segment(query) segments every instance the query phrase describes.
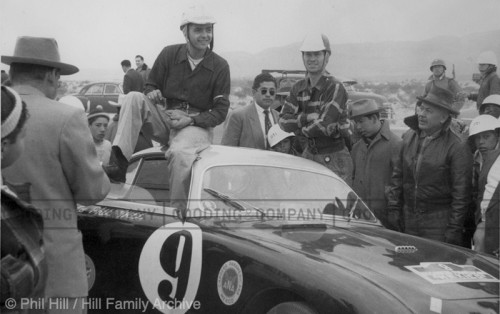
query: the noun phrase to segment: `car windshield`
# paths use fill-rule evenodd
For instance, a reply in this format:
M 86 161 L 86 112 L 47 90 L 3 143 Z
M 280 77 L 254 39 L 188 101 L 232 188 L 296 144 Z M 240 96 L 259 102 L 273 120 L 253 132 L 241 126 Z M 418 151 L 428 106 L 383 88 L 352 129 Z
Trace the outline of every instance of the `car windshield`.
M 229 207 L 238 210 L 256 211 L 266 216 L 285 216 L 289 219 L 316 219 L 331 215 L 349 220 L 360 220 L 373 222 L 377 220 L 367 207 L 348 185 L 339 179 L 332 176 L 295 169 L 265 166 L 243 165 L 214 166 L 206 171 L 203 178 L 200 204 L 203 210 L 221 210 Z

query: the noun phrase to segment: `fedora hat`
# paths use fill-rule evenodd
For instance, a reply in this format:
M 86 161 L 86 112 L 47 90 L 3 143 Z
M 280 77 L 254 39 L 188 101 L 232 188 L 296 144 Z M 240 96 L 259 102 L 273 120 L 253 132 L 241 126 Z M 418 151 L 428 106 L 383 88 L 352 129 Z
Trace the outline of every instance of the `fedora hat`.
M 454 99 L 454 95 L 449 90 L 438 87 L 433 85 L 430 90 L 428 94 L 424 97 L 419 96 L 415 97 L 420 101 L 416 103 L 418 105 L 422 102 L 439 107 L 445 109 L 451 113 L 456 114 L 460 113 L 453 107 Z
M 13 63 L 32 64 L 45 66 L 59 69 L 61 75 L 70 75 L 78 72 L 80 70 L 75 66 L 60 62 L 60 57 L 58 45 L 55 39 L 51 38 L 33 37 L 24 36 L 22 37 L 18 37 L 15 47 L 13 56 L 2 56 L 1 59 L 2 63 L 9 65 Z
M 351 119 L 368 115 L 381 112 L 383 109 L 379 107 L 376 101 L 372 99 L 361 99 L 351 103 Z

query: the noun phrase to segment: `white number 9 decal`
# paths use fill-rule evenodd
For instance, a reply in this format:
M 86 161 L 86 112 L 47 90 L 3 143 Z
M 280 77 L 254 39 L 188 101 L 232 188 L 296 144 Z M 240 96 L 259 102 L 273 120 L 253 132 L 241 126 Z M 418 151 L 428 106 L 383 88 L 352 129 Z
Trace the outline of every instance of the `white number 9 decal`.
M 202 249 L 202 231 L 196 224 L 176 222 L 161 227 L 152 233 L 144 245 L 139 261 L 139 274 L 141 285 L 145 294 L 154 307 L 163 313 L 184 313 L 189 309 L 185 304 L 193 304 L 199 285 L 201 273 Z M 183 306 L 176 308 L 175 304 Z

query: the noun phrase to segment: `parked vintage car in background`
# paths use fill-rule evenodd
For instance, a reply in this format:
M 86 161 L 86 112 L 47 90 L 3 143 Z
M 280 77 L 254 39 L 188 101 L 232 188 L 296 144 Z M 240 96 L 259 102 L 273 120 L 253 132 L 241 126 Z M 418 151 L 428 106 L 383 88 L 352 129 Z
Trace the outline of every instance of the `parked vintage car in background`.
M 123 95 L 122 84 L 115 82 L 96 82 L 83 86 L 79 93 L 74 95 L 78 98 L 85 104 L 90 104 L 89 111 L 94 110 L 96 106 L 101 105 L 104 111 L 110 113 L 116 113 L 116 106 L 109 105 L 109 101 L 118 102 L 119 95 Z
M 394 119 L 394 110 L 392 105 L 385 96 L 379 95 L 374 93 L 357 91 L 355 88 L 357 81 L 340 77 L 336 77 L 337 80 L 341 81 L 348 94 L 348 103 L 361 99 L 372 99 L 376 101 L 380 108 L 384 109 L 381 113 L 381 119 Z M 261 71 L 264 73 L 269 73 L 275 77 L 278 86 L 277 103 L 276 107 L 280 107 L 291 89 L 291 88 L 297 81 L 304 78 L 306 71 L 300 70 L 270 70 L 266 69 Z
M 115 184 L 107 199 L 96 205 L 79 207 L 79 227 L 82 231 L 89 278 L 89 300 L 94 300 L 89 313 L 124 311 L 102 301 L 98 306 L 96 300 L 129 301 L 129 313 L 336 313 L 499 313 L 499 264 L 496 258 L 458 247 L 390 231 L 382 227 L 364 203 L 338 176 L 320 164 L 302 158 L 268 151 L 214 145 L 201 152 L 192 169 L 187 218 L 185 222 L 179 220 L 175 208 L 169 207 L 170 198 L 164 151 L 154 148 L 136 153 L 131 159 L 125 184 Z

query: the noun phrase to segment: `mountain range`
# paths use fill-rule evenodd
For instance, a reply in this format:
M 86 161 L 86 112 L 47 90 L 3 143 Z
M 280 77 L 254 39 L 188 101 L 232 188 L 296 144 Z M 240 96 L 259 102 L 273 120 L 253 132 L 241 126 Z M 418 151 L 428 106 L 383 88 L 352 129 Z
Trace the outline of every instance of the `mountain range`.
M 471 81 L 473 73 L 477 72 L 476 58 L 482 51 L 491 50 L 495 52 L 500 60 L 500 29 L 459 36 L 441 36 L 419 41 L 398 41 L 362 43 L 335 44 L 332 38 L 332 55 L 326 70 L 336 76 L 356 79 L 360 81 L 381 81 L 426 80 L 430 74 L 429 65 L 436 58 L 444 59 L 447 64 L 447 75 L 451 77 L 454 64 L 457 80 Z M 220 55 L 226 59 L 230 65 L 232 78 L 252 78 L 259 73 L 261 69 L 277 69 L 294 70 L 304 68 L 299 50 L 301 43 L 297 42 L 285 46 L 270 48 L 254 54 L 240 51 L 230 52 L 221 52 Z M 89 78 L 103 80 L 111 79 L 108 75 L 116 73 L 116 69 L 110 70 L 100 69 L 102 70 L 81 69 Z M 121 74 L 113 79 L 121 80 Z

